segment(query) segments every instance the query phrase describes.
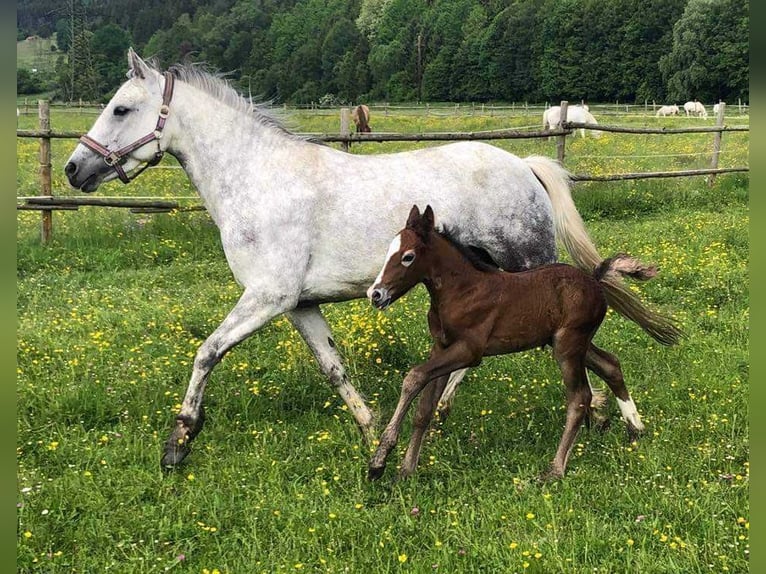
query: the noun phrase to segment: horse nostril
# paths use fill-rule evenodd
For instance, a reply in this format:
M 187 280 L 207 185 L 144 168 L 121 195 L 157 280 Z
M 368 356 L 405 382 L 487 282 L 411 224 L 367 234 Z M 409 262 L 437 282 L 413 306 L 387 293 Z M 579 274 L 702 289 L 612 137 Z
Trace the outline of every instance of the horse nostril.
M 371 300 L 376 303 L 380 301 L 382 298 L 382 292 L 380 289 L 376 289 L 372 291 Z
M 72 162 L 68 162 L 65 167 L 64 169 L 65 175 L 70 176 L 70 177 L 75 174 L 77 170 L 77 165 Z

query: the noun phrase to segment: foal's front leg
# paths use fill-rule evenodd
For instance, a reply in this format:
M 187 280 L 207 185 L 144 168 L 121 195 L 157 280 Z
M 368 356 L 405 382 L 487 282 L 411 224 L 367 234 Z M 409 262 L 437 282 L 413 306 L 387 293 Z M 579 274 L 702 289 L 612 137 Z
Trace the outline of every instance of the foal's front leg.
M 444 376 L 455 370 L 478 364 L 481 358 L 481 353 L 474 353 L 466 342 L 457 342 L 445 349 L 434 347 L 431 352 L 431 356 L 428 361 L 411 369 L 403 381 L 399 401 L 392 417 L 381 435 L 379 444 L 368 465 L 368 478 L 372 480 L 381 477 L 385 469 L 386 459 L 398 440 L 403 420 L 412 401 L 433 378 Z
M 211 371 L 229 350 L 245 339 L 271 319 L 289 308 L 286 297 L 276 296 L 265 298 L 263 292 L 252 290 L 246 290 L 237 303 L 217 329 L 207 338 L 197 351 L 189 384 L 179 413 L 176 418 L 176 425 L 166 443 L 161 461 L 162 467 L 172 467 L 181 463 L 190 452 L 189 444 L 201 430 L 203 425 L 202 402 L 205 387 Z
M 442 376 L 431 381 L 420 396 L 413 422 L 413 430 L 408 447 L 401 465 L 400 478 L 406 478 L 415 472 L 419 459 L 423 439 L 433 417 L 448 380 L 448 376 Z

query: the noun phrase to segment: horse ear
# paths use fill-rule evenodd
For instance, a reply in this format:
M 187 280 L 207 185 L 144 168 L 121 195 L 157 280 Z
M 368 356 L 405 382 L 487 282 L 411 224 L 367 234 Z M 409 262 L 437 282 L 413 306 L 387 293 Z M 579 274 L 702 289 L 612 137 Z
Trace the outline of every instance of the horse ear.
M 129 67 L 128 76 L 142 79 L 146 78 L 149 69 L 147 65 L 137 54 L 131 46 L 128 50 L 128 61 Z
M 407 220 L 406 227 L 409 228 L 416 228 L 420 220 L 421 215 L 419 209 L 417 205 L 413 205 L 411 209 Z
M 435 220 L 434 213 L 432 208 L 429 203 L 426 208 L 423 214 L 422 219 L 422 224 L 425 229 L 430 230 L 434 228 Z

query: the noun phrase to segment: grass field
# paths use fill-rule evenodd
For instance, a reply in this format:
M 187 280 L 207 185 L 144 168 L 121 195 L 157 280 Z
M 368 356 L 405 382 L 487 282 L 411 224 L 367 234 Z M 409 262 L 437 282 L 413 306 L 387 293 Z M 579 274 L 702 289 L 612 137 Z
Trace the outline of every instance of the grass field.
M 233 350 L 213 372 L 206 396 L 207 423 L 182 470 L 162 473 L 158 458 L 185 390 L 196 348 L 228 312 L 240 293 L 226 265 L 215 228 L 204 212 L 146 215 L 92 207 L 54 215 L 54 240 L 46 247 L 39 245 L 39 213 L 19 212 L 17 252 L 18 572 L 220 573 L 289 572 L 508 572 L 639 573 L 747 572 L 749 551 L 748 342 L 748 176 L 721 175 L 710 188 L 701 177 L 575 185 L 574 198 L 602 254 L 627 251 L 661 267 L 658 278 L 639 287 L 645 301 L 673 313 L 689 335 L 677 348 L 660 347 L 629 322 L 610 314 L 597 337 L 598 344 L 616 353 L 648 430 L 638 443 L 629 444 L 613 400 L 607 409 L 614 422 L 606 432 L 582 429 L 563 481 L 541 485 L 534 480 L 552 457 L 563 427 L 563 386 L 547 350 L 489 359 L 465 378 L 449 420 L 434 427 L 426 441 L 418 474 L 409 481 L 365 481 L 368 452 L 342 402 L 324 380 L 305 345 L 284 319 L 278 319 Z M 383 314 L 361 300 L 324 307 L 352 379 L 383 419 L 392 414 L 403 373 L 425 357 L 429 344 L 425 323 L 426 295 L 420 287 Z M 647 136 L 605 134 L 601 139 L 568 140 L 566 164 L 574 173 L 605 173 L 708 167 L 712 135 Z M 380 131 L 463 131 L 538 124 L 537 117 L 418 117 L 372 117 L 373 128 Z M 195 195 L 180 169 L 150 170 L 129 186 L 109 183 L 97 195 L 185 197 Z M 37 143 L 18 139 L 17 195 L 36 195 Z M 720 166 L 747 165 L 748 134 L 725 134 Z M 69 194 L 61 169 L 75 141 L 53 140 L 54 194 Z M 337 118 L 296 113 L 291 125 L 302 132 L 337 132 Z M 663 120 L 638 114 L 609 119 L 623 125 L 698 125 L 706 122 L 679 117 Z M 555 155 L 555 141 L 496 142 L 514 153 Z M 87 129 L 95 117 L 54 111 L 53 129 Z M 378 153 L 413 146 L 405 144 L 353 145 L 352 153 Z M 408 435 L 408 426 L 389 466 L 400 462 Z M 32 127 L 33 118 L 21 117 L 19 127 Z

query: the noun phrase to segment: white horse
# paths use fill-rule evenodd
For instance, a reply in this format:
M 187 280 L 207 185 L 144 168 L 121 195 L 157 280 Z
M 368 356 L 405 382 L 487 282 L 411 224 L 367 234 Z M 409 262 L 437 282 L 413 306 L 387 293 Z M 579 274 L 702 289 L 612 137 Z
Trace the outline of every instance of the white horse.
M 679 115 L 679 110 L 678 106 L 674 104 L 675 105 L 665 105 L 659 108 L 656 113 L 656 117 L 674 115 Z
M 718 103 L 714 104 L 713 109 L 713 115 L 717 117 L 719 112 L 722 101 Z
M 576 122 L 597 125 L 598 123 L 594 116 L 590 113 L 587 105 L 567 106 L 567 115 L 566 120 L 569 122 Z M 553 106 L 544 111 L 543 116 L 543 129 L 546 130 L 558 127 L 561 119 L 561 106 Z M 602 136 L 602 132 L 598 130 L 589 130 L 595 138 Z M 580 128 L 581 137 L 585 138 L 585 128 Z
M 64 170 L 72 187 L 94 193 L 103 182 L 115 179 L 129 181 L 140 164 L 155 164 L 165 151 L 178 158 L 218 228 L 227 261 L 243 292 L 234 308 L 197 351 L 188 388 L 162 456 L 163 467 L 178 465 L 189 453 L 189 444 L 203 427 L 203 392 L 212 369 L 228 351 L 277 316 L 286 313 L 349 408 L 367 440 L 374 438 L 373 415 L 347 376 L 329 328 L 320 311 L 319 304 L 362 297 L 376 275 L 391 239 L 414 203 L 433 205 L 456 239 L 480 252 L 504 269 L 522 270 L 556 260 L 556 238 L 560 239 L 578 265 L 591 270 L 600 259 L 572 200 L 567 172 L 552 159 L 534 156 L 522 159 L 496 147 L 478 142 L 465 142 L 394 154 L 354 155 L 293 135 L 264 109 L 243 98 L 224 81 L 193 66 L 176 66 L 163 73 L 137 56 L 133 50 L 128 50 L 129 76 L 69 158 Z M 452 375 L 453 389 L 466 372 L 460 370 Z M 661 337 L 665 326 L 655 322 L 654 337 Z M 641 305 L 629 289 L 622 287 L 633 303 Z
M 684 105 L 684 109 L 687 116 L 693 115 L 705 118 L 707 118 L 707 112 L 704 105 L 700 102 L 695 100 L 693 101 L 687 101 Z

